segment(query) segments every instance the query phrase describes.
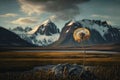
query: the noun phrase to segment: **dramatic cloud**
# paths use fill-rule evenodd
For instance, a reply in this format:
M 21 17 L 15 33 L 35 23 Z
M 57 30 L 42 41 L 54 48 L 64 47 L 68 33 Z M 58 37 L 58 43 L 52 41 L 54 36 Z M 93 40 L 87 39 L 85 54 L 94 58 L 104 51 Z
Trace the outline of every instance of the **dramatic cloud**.
M 5 14 L 1 14 L 0 17 L 15 17 L 19 15 L 12 13 L 7 13 Z
M 18 18 L 18 19 L 11 22 L 11 23 L 16 24 L 22 25 L 33 24 L 37 22 L 37 20 L 36 19 L 27 17 L 28 18 Z
M 44 12 L 48 12 L 53 13 L 58 17 L 61 19 L 66 20 L 72 18 L 77 15 L 80 14 L 80 10 L 79 9 L 78 4 L 80 4 L 84 2 L 88 1 L 90 0 L 19 0 L 19 3 L 20 1 L 22 11 L 30 15 L 34 13 L 40 14 Z

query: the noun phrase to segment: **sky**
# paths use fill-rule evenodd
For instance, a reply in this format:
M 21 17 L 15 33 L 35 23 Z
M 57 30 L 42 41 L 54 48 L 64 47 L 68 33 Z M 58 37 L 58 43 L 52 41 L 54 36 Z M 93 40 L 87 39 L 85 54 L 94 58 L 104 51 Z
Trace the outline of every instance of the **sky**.
M 50 19 L 61 29 L 64 25 L 67 22 L 71 20 L 80 20 L 84 19 L 99 20 L 105 21 L 106 20 L 110 25 L 119 26 L 120 26 L 120 9 L 119 11 L 120 5 L 120 0 L 0 0 L 0 26 L 7 28 L 13 28 L 18 26 L 25 27 L 30 26 L 28 27 L 33 27 L 37 25 L 39 25 L 43 22 L 48 19 Z

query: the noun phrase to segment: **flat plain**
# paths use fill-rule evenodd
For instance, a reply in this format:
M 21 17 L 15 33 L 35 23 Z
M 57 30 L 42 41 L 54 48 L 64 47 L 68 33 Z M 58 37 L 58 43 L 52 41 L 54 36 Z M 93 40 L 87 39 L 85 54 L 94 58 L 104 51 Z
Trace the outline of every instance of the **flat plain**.
M 75 64 L 73 63 L 79 64 L 83 64 L 84 61 L 85 63 L 85 65 L 101 65 L 112 64 L 110 65 L 115 64 L 120 64 L 120 56 L 119 52 L 114 52 L 98 51 L 88 51 L 84 53 L 83 51 L 44 51 L 46 52 L 42 51 L 41 52 L 37 51 L 32 51 L 34 52 L 30 51 L 31 52 L 27 51 L 26 52 L 22 51 L 10 51 L 8 52 L 0 52 L 0 70 L 10 70 L 14 68 L 15 69 L 21 70 L 22 69 L 29 69 L 34 67 L 35 66 L 47 65 L 52 64 L 68 63 Z
M 68 79 L 69 78 L 59 78 L 59 80 L 94 80 L 92 79 L 97 78 L 97 80 L 119 80 L 120 66 L 120 54 L 119 52 L 105 51 L 85 51 L 87 52 L 81 51 L 40 51 L 36 50 L 38 51 L 6 51 L 0 52 L 0 80 L 58 80 L 58 78 L 54 77 L 51 73 L 50 75 L 48 70 L 47 72 L 41 71 L 30 71 L 35 67 L 43 66 L 46 65 L 50 65 L 54 64 L 54 65 L 67 63 L 70 64 L 75 64 L 82 65 L 84 62 L 85 66 L 90 66 L 95 69 L 91 69 L 89 70 L 91 74 L 95 76 L 88 75 L 86 79 L 80 78 L 82 77 L 75 78 L 75 76 L 72 77 Z

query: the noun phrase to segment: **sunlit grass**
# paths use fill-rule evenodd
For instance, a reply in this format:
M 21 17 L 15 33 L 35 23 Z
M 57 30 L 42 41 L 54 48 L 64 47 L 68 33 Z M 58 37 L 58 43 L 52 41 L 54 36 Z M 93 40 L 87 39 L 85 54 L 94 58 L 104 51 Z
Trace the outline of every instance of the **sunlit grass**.
M 0 80 L 85 80 L 83 77 L 78 77 L 74 76 L 64 77 L 57 79 L 54 74 L 55 73 L 51 73 L 51 71 L 29 71 L 31 70 L 36 66 L 46 65 L 53 64 L 65 63 L 74 64 L 74 63 L 78 64 L 82 64 L 83 62 L 83 58 L 84 54 L 81 52 L 0 52 Z M 95 75 L 98 79 L 96 80 L 119 80 L 119 75 L 118 75 L 120 72 L 119 73 L 120 61 L 120 54 L 113 54 L 103 53 L 105 54 L 97 53 L 86 53 L 85 65 L 94 67 L 94 69 L 90 69 L 89 71 Z M 88 76 L 89 78 L 87 80 L 92 80 L 93 76 Z M 18 72 L 19 71 L 21 72 Z

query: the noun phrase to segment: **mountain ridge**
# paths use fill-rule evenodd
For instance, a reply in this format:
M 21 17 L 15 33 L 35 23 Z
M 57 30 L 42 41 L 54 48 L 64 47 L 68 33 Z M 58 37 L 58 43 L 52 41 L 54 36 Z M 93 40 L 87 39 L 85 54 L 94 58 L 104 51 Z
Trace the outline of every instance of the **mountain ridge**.
M 20 35 L 21 37 L 22 38 L 33 44 L 40 46 L 45 46 L 58 47 L 62 46 L 67 47 L 77 47 L 81 46 L 81 44 L 87 45 L 98 44 L 115 43 L 119 43 L 120 39 L 120 29 L 118 28 L 116 28 L 107 23 L 107 21 L 95 20 L 86 19 L 75 21 L 76 20 L 71 20 L 66 23 L 62 29 L 60 33 L 60 31 L 54 23 L 54 21 L 53 23 L 50 19 L 43 22 L 43 23 L 37 26 L 32 30 L 26 33 L 31 33 L 33 34 L 25 35 Z M 73 35 L 74 31 L 78 28 L 86 28 L 90 31 L 91 35 L 89 40 L 84 41 L 81 43 L 76 42 L 73 37 Z
M 115 28 L 110 25 L 105 21 L 98 20 L 94 20 L 84 19 L 85 20 L 76 21 L 72 22 L 74 21 L 70 21 L 64 25 L 60 34 L 60 38 L 57 40 L 59 41 L 57 41 L 50 46 L 52 46 L 63 47 L 61 46 L 68 47 L 74 47 L 78 46 L 78 47 L 82 45 L 82 44 L 87 45 L 98 44 L 113 43 L 111 42 L 115 43 L 119 43 L 120 39 L 120 29 Z M 73 36 L 74 30 L 78 29 L 76 28 L 86 28 L 90 31 L 91 35 L 90 39 L 82 42 L 81 43 L 77 43 L 74 39 Z
M 31 44 L 28 42 L 22 39 L 16 34 L 0 26 L 0 38 L 1 36 L 0 41 L 0 47 L 25 47 L 36 46 L 32 44 Z
M 46 20 L 46 21 L 39 25 L 35 26 L 35 28 L 34 28 L 30 31 L 26 33 L 28 34 L 24 35 L 20 35 L 21 37 L 22 38 L 29 42 L 38 46 L 43 46 L 43 47 L 48 45 L 51 44 L 57 40 L 58 40 L 60 32 L 58 27 L 57 29 L 57 26 L 50 20 Z

